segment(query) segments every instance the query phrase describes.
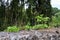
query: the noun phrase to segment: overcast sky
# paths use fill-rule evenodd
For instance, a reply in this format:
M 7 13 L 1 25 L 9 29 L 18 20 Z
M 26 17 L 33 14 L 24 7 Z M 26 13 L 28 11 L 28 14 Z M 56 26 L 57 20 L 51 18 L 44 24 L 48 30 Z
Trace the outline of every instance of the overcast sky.
M 56 7 L 60 9 L 60 0 L 51 0 L 51 3 L 52 7 Z

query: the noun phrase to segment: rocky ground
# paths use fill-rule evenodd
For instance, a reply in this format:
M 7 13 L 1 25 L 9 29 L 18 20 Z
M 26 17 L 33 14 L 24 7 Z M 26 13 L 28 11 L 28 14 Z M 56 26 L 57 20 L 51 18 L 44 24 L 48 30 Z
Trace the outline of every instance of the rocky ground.
M 60 40 L 60 28 L 53 28 L 55 29 L 51 28 L 53 29 L 45 29 L 35 30 L 31 30 L 29 31 L 23 30 L 19 32 L 14 33 L 13 31 L 12 33 L 6 32 L 0 32 L 0 40 Z

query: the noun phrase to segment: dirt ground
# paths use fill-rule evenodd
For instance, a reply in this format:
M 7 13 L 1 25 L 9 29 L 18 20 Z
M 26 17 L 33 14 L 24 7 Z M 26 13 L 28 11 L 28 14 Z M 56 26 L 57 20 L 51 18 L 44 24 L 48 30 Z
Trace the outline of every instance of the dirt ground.
M 60 33 L 60 28 L 49 28 L 47 29 L 40 29 L 37 31 L 41 31 L 52 32 Z

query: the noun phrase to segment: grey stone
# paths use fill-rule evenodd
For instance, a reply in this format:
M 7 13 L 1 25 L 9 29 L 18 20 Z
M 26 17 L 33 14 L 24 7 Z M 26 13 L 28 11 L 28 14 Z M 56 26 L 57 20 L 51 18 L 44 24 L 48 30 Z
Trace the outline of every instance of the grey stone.
M 0 32 L 0 40 L 60 40 L 60 34 L 59 34 L 52 32 L 41 32 L 34 30 L 36 31 L 32 30 L 34 31 L 22 31 L 15 33 L 2 32 Z

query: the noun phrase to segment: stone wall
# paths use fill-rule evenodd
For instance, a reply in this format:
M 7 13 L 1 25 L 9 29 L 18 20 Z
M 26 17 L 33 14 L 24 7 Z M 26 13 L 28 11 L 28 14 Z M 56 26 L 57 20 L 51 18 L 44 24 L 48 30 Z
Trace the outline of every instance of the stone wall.
M 33 30 L 31 31 L 22 31 L 15 33 L 2 32 L 0 32 L 0 40 L 60 40 L 60 34 L 58 34 L 54 32 L 48 32 L 44 31 L 40 32 L 42 31 L 38 31 L 34 30 L 36 31 Z

